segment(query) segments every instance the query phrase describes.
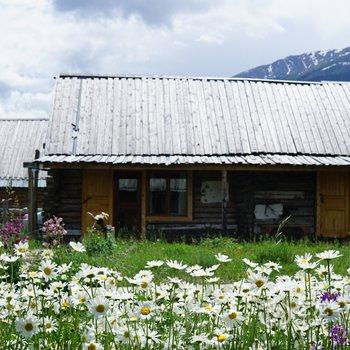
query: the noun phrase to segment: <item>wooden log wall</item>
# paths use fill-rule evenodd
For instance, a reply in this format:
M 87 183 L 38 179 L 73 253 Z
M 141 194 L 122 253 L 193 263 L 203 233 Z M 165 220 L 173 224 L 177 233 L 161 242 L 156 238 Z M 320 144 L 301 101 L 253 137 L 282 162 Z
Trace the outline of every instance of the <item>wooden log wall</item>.
M 28 188 L 22 188 L 16 187 L 18 188 L 13 188 L 12 187 L 11 192 L 13 192 L 12 199 L 10 206 L 17 206 L 17 203 L 19 208 L 23 208 L 27 207 L 28 209 L 29 201 L 29 195 Z M 37 191 L 37 198 L 38 208 L 42 208 L 45 190 L 45 188 L 38 188 Z M 8 198 L 7 189 L 4 187 L 0 187 L 0 203 L 2 199 L 6 199 Z
M 281 219 L 290 215 L 291 217 L 284 230 L 286 234 L 296 237 L 304 235 L 311 235 L 315 233 L 316 225 L 316 174 L 313 172 L 238 172 L 234 174 L 235 192 L 235 199 L 237 215 L 238 232 L 242 236 L 246 236 L 253 232 L 256 234 L 263 233 L 274 233 Z M 283 215 L 278 219 L 255 219 L 254 210 L 257 204 L 269 205 L 272 204 L 283 204 Z
M 221 172 L 212 171 L 210 172 L 194 172 L 194 191 L 193 222 L 196 223 L 207 224 L 222 225 L 222 202 L 210 203 L 202 203 L 201 196 L 202 182 L 209 181 L 221 181 L 222 177 Z M 231 225 L 236 223 L 235 218 L 234 194 L 233 190 L 234 186 L 230 172 L 227 177 L 229 196 L 227 206 L 227 224 Z
M 78 169 L 53 169 L 49 171 L 47 182 L 47 189 L 44 200 L 44 209 L 45 217 L 52 217 L 53 215 L 63 218 L 66 228 L 69 234 L 74 235 L 79 234 L 81 230 L 81 224 L 82 220 L 81 216 L 82 208 L 82 171 Z
M 254 172 L 244 171 L 246 172 L 235 172 L 232 174 L 234 206 L 236 211 L 237 233 L 244 238 L 252 238 L 253 235 L 254 221 Z

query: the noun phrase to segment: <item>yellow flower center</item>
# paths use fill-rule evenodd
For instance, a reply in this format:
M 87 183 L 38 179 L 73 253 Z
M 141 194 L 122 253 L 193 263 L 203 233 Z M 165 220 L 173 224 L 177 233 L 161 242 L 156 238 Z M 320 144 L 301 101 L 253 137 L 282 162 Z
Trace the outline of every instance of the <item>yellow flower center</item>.
M 148 283 L 145 281 L 143 282 L 142 282 L 140 286 L 142 286 L 140 287 L 144 289 L 148 287 Z
M 28 332 L 32 331 L 34 327 L 32 323 L 26 323 L 24 327 L 24 329 Z
M 63 309 L 68 308 L 70 304 L 68 300 L 64 300 L 61 305 L 61 306 Z
M 301 293 L 301 288 L 299 287 L 297 287 L 295 291 L 297 292 L 295 293 Z
M 333 309 L 329 308 L 326 308 L 324 311 L 324 313 L 328 316 L 332 316 L 333 314 Z
M 295 308 L 297 306 L 296 302 L 292 301 L 290 304 L 291 309 L 292 308 Z
M 223 334 L 221 334 L 217 336 L 218 341 L 220 342 L 224 342 L 227 338 L 227 336 Z
M 22 247 L 18 249 L 18 252 L 23 253 L 27 250 L 26 249 Z
M 145 306 L 144 305 L 141 309 L 141 314 L 144 316 L 146 316 L 150 314 L 151 310 L 149 307 Z
M 100 305 L 96 305 L 95 310 L 99 313 L 103 313 L 105 310 L 105 306 L 102 304 L 98 304 Z
M 340 308 L 345 308 L 346 304 L 344 301 L 339 301 L 338 304 Z
M 80 303 L 85 303 L 86 299 L 85 297 L 81 297 L 79 300 Z
M 259 288 L 263 286 L 264 282 L 263 280 L 259 280 L 259 279 L 255 281 L 255 285 Z
M 90 343 L 87 349 L 88 350 L 96 350 L 97 348 L 95 344 L 91 343 Z
M 47 276 L 51 275 L 52 271 L 53 270 L 49 267 L 45 267 L 43 271 L 45 274 L 45 275 L 49 275 Z
M 124 335 L 125 338 L 129 338 L 130 337 L 130 333 L 127 331 L 125 331 L 123 335 Z
M 211 304 L 207 304 L 204 306 L 205 310 L 210 311 L 214 308 L 213 307 Z
M 229 319 L 233 320 L 237 318 L 237 313 L 235 312 L 231 312 L 231 314 L 230 312 L 228 316 L 229 318 Z

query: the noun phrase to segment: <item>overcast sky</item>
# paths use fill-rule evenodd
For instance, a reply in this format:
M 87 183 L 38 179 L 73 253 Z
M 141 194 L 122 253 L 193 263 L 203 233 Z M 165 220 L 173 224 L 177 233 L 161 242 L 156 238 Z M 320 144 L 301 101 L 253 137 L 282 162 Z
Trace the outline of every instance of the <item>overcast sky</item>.
M 321 49 L 342 48 L 350 46 L 350 0 L 344 0 L 0 0 L 0 117 L 37 117 L 50 115 L 53 81 L 53 76 L 63 72 L 132 74 L 231 76 L 242 71 L 292 54 Z

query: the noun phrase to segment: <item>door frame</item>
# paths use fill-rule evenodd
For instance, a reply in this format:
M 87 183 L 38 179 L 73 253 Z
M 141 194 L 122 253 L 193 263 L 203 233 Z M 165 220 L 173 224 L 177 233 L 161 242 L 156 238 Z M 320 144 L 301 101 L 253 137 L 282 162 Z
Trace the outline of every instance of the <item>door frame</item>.
M 118 227 L 118 213 L 120 208 L 118 198 L 118 179 L 127 177 L 134 178 L 138 178 L 138 186 L 137 211 L 138 220 L 137 223 L 137 231 L 136 233 L 138 237 L 141 235 L 142 227 L 142 199 L 143 193 L 142 189 L 143 177 L 143 172 L 136 170 L 128 171 L 130 170 L 120 170 L 114 171 L 113 178 L 113 203 L 112 201 L 113 209 L 113 225 L 117 231 Z

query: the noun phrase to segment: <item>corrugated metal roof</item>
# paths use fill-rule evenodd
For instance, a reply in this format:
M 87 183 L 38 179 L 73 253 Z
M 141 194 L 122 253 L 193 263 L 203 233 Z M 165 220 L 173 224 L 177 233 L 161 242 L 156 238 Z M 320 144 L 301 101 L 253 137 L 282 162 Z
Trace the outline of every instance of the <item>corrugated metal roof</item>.
M 35 152 L 36 148 L 42 152 L 43 144 L 48 126 L 48 120 L 42 119 L 0 119 L 0 187 L 12 186 L 13 187 L 28 187 L 28 170 L 23 167 L 23 162 L 30 162 L 34 160 Z M 43 187 L 46 185 L 45 176 L 45 172 L 39 172 L 39 187 Z
M 53 115 L 47 142 L 46 155 L 67 155 L 82 156 L 85 162 L 91 156 L 97 156 L 94 161 L 103 162 L 107 159 L 117 159 L 111 163 L 124 163 L 130 156 L 133 164 L 136 156 L 141 156 L 141 160 L 163 164 L 163 159 L 177 159 L 176 162 L 196 162 L 198 155 L 202 164 L 207 155 L 210 162 L 225 163 L 225 158 L 243 154 L 245 160 L 255 164 L 255 156 L 248 158 L 248 154 L 259 155 L 257 165 L 270 154 L 283 160 L 289 155 L 306 162 L 300 155 L 315 156 L 326 156 L 325 161 L 332 156 L 350 156 L 350 83 L 329 83 L 289 82 L 228 78 L 85 76 L 62 75 L 57 79 Z M 77 158 L 67 158 L 75 162 Z
M 145 156 L 123 155 L 115 156 L 97 155 L 93 156 L 55 155 L 44 156 L 39 159 L 44 163 L 98 163 L 111 164 L 154 165 L 167 165 L 194 164 L 208 164 L 213 165 L 217 164 L 232 165 L 287 165 L 298 166 L 302 165 L 311 166 L 350 166 L 350 156 L 327 156 L 299 155 L 264 154 L 262 155 L 240 155 L 220 156 L 216 155 L 210 156 L 188 156 L 184 155 L 160 156 Z

